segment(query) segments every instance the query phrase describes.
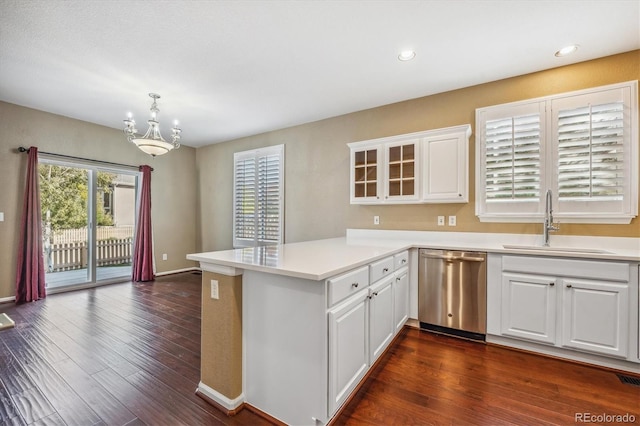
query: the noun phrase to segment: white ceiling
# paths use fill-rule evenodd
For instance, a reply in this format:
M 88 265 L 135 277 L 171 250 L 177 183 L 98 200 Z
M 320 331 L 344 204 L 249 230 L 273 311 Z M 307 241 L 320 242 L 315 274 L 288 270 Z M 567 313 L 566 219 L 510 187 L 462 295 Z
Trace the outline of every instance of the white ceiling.
M 0 100 L 120 129 L 127 112 L 132 112 L 141 132 L 146 130 L 150 104 L 149 91 L 161 94 L 159 120 L 166 138 L 173 120 L 178 119 L 183 130 L 183 144 L 196 147 L 269 131 L 387 104 L 628 51 L 640 48 L 640 0 L 570 1 L 557 0 L 341 1 L 288 1 L 0 0 Z M 557 59 L 553 52 L 570 43 L 580 44 L 577 54 Z M 412 62 L 397 61 L 400 49 L 412 48 L 418 53 Z

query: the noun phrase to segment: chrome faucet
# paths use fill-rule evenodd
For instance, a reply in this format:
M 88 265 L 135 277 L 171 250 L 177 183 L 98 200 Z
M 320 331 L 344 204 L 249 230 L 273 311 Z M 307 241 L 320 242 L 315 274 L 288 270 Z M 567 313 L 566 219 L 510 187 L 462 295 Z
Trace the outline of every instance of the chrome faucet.
M 546 199 L 545 214 L 543 232 L 543 237 L 544 241 L 543 245 L 549 247 L 549 231 L 559 231 L 559 225 L 554 225 L 553 222 L 552 192 L 549 188 L 546 193 Z

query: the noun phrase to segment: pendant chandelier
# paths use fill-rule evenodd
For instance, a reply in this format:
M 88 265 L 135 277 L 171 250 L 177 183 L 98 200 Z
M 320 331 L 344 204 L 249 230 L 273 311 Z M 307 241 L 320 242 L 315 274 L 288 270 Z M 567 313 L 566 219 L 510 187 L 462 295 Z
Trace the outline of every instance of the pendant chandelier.
M 160 132 L 159 123 L 157 120 L 157 114 L 159 110 L 157 106 L 157 101 L 161 96 L 152 92 L 148 94 L 153 100 L 150 110 L 151 112 L 151 117 L 148 121 L 149 127 L 143 137 L 137 134 L 138 130 L 135 127 L 136 124 L 130 112 L 128 118 L 124 120 L 125 125 L 124 132 L 126 134 L 128 141 L 134 143 L 139 149 L 153 157 L 164 154 L 172 150 L 180 147 L 181 129 L 177 127 L 179 122 L 175 121 L 172 130 L 171 142 L 167 142 L 162 136 Z

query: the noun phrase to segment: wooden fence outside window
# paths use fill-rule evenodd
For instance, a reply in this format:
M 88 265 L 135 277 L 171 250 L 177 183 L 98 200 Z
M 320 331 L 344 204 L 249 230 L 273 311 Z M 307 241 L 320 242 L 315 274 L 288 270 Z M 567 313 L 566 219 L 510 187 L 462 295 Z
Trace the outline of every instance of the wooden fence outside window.
M 87 229 L 70 229 L 56 234 L 51 243 L 45 242 L 44 255 L 45 266 L 48 273 L 87 268 L 88 264 Z M 98 230 L 98 238 L 96 246 L 97 267 L 103 266 L 124 265 L 132 263 L 133 243 L 133 227 L 128 227 L 124 229 L 101 227 Z

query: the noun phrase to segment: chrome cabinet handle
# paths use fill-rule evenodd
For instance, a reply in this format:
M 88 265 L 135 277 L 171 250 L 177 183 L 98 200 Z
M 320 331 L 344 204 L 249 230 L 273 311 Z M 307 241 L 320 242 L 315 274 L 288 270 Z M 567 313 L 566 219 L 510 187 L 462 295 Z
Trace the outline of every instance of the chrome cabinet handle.
M 571 284 L 567 284 L 566 287 L 568 288 L 572 288 L 572 285 Z
M 389 268 L 385 268 L 384 267 L 383 272 L 388 272 L 389 270 Z
M 556 284 L 554 282 L 550 282 L 549 285 L 549 286 L 553 286 Z
M 407 262 L 407 260 L 406 259 L 402 259 L 401 262 L 403 264 Z
M 356 288 L 360 285 L 359 284 L 358 282 L 354 282 L 353 284 L 352 282 L 352 287 L 355 288 Z

